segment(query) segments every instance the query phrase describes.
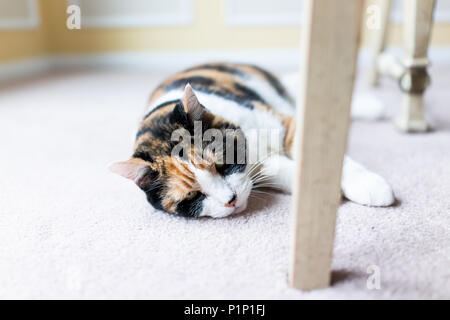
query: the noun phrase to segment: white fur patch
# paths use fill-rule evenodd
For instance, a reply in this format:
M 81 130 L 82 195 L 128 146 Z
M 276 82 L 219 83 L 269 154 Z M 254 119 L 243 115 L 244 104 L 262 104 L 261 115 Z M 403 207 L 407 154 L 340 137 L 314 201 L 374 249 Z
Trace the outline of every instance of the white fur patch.
M 393 204 L 395 200 L 393 192 L 389 184 L 380 176 L 368 170 L 361 165 L 357 163 L 347 156 L 344 159 L 341 187 L 345 197 L 352 201 L 363 205 L 380 207 L 385 206 L 389 206 Z
M 363 93 L 355 94 L 353 100 L 351 111 L 351 115 L 352 119 L 359 120 L 366 120 L 373 121 L 383 119 L 386 115 L 386 109 L 379 98 L 374 95 L 375 94 L 368 92 Z
M 203 200 L 203 209 L 199 216 L 208 216 L 216 218 L 222 218 L 232 214 L 241 212 L 246 209 L 248 200 L 252 187 L 251 181 L 245 173 L 237 173 L 224 177 L 220 175 L 211 173 L 210 171 L 198 169 L 190 165 L 190 170 L 195 174 L 197 181 L 200 184 L 202 191 L 207 197 Z M 236 195 L 236 203 L 234 207 L 227 207 L 225 206 L 234 195 Z
M 248 202 L 248 198 L 251 192 L 253 185 L 251 180 L 246 173 L 235 173 L 225 177 L 227 184 L 234 190 L 237 197 L 237 200 L 235 205 L 235 209 L 234 213 L 238 213 L 243 211 L 246 209 Z

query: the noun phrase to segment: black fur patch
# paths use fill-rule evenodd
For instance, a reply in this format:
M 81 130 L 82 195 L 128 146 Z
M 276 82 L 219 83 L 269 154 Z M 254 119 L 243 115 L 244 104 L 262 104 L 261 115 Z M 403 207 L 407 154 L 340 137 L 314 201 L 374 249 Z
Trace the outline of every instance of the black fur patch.
M 156 116 L 151 119 L 150 123 L 144 124 L 136 134 L 136 140 L 142 135 L 148 133 L 155 139 L 170 142 L 171 136 L 173 131 L 180 128 L 180 127 L 187 128 L 189 127 L 189 122 L 186 114 L 181 104 L 181 101 L 179 101 L 172 111 L 166 115 L 160 116 Z
M 215 82 L 214 80 L 210 78 L 198 76 L 191 76 L 193 77 L 182 78 L 175 81 L 171 83 L 167 86 L 165 88 L 166 91 L 169 90 L 182 87 L 183 89 L 188 83 L 195 89 L 196 89 L 208 87 L 216 83 Z
M 209 94 L 213 94 L 221 97 L 227 100 L 231 100 L 247 108 L 251 109 L 255 108 L 254 107 L 251 100 L 255 100 L 263 102 L 261 98 L 254 92 L 252 94 L 250 89 L 246 90 L 241 90 L 242 94 L 238 95 L 222 87 L 212 79 L 198 76 L 190 77 L 179 79 L 171 83 L 163 88 L 167 91 L 178 88 L 183 88 L 189 83 L 194 90 L 205 93 Z
M 283 86 L 276 76 L 266 70 L 259 67 L 255 65 L 247 65 L 260 73 L 269 83 L 276 91 L 280 96 L 287 100 L 291 102 L 292 98 L 288 94 Z M 246 78 L 247 74 L 241 70 L 237 68 L 223 64 L 218 63 L 216 64 L 212 64 L 206 64 L 197 66 L 186 70 L 187 71 L 206 69 L 216 70 L 218 71 L 240 76 Z M 257 95 L 258 97 L 252 100 L 262 101 L 263 102 L 261 98 Z M 244 66 L 239 64 L 236 66 Z M 252 91 L 254 90 L 248 89 Z
M 138 158 L 148 162 L 152 163 L 155 161 L 154 160 L 151 156 L 149 151 L 151 150 L 151 144 L 147 142 L 144 142 L 137 148 L 133 155 L 134 158 Z
M 203 207 L 203 201 L 206 197 L 205 195 L 199 192 L 196 197 L 190 200 L 184 200 L 182 201 L 177 205 L 176 212 L 181 215 L 185 217 L 194 218 L 199 216 L 202 211 Z
M 187 115 L 182 105 L 181 100 L 180 103 L 176 105 L 172 112 L 168 115 L 170 124 L 178 124 L 182 127 L 188 129 L 189 129 L 190 123 Z
M 219 167 L 215 167 L 218 173 L 223 176 L 227 176 L 236 173 L 241 173 L 245 171 L 246 165 L 246 160 L 247 156 L 246 151 L 246 146 L 247 142 L 241 131 L 242 136 L 241 137 L 241 143 L 238 143 L 237 137 L 234 138 L 233 141 L 229 141 L 229 136 L 227 140 L 225 137 L 223 148 L 224 148 L 223 159 L 223 166 Z M 226 154 L 229 152 L 233 152 L 233 154 Z
M 254 65 L 249 66 L 253 68 L 262 74 L 264 77 L 271 85 L 276 90 L 279 95 L 283 97 L 288 98 L 286 91 L 284 87 L 281 83 L 274 75 L 267 71 L 259 67 Z
M 215 70 L 220 72 L 229 73 L 234 75 L 245 76 L 246 74 L 240 70 L 223 64 L 204 64 L 185 70 L 186 71 L 199 70 L 206 69 Z
M 246 164 L 224 164 L 222 168 L 217 169 L 218 173 L 223 176 L 227 176 L 236 173 L 240 173 L 244 172 L 245 168 L 246 168 Z
M 254 106 L 251 100 L 250 100 L 244 95 L 237 95 L 234 93 L 229 91 L 229 90 L 222 88 L 224 89 L 218 90 L 206 90 L 198 89 L 199 91 L 203 91 L 203 92 L 216 95 L 221 97 L 227 100 L 230 100 L 235 102 L 240 105 L 249 109 L 254 109 Z
M 258 94 L 253 90 L 248 87 L 242 85 L 238 83 L 235 83 L 234 86 L 236 89 L 242 93 L 242 97 L 249 100 L 258 101 L 264 103 L 265 103 L 264 99 L 261 98 L 259 94 Z
M 160 109 L 168 105 L 176 103 L 179 103 L 180 101 L 178 98 L 177 100 L 173 100 L 165 102 L 157 106 L 151 110 L 144 116 L 143 120 L 147 119 L 151 114 Z
M 162 188 L 163 184 L 159 181 L 160 177 L 158 172 L 153 170 L 150 167 L 148 171 L 138 182 L 138 185 L 146 194 L 148 202 L 156 209 L 160 210 L 164 210 L 162 206 Z

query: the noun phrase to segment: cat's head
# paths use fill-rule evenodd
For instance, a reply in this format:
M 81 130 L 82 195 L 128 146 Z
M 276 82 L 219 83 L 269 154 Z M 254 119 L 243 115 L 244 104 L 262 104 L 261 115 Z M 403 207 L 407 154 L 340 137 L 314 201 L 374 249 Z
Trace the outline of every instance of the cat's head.
M 252 188 L 252 183 L 246 163 L 245 138 L 239 128 L 230 122 L 209 112 L 198 100 L 191 87 L 187 85 L 182 99 L 170 102 L 153 111 L 145 117 L 137 136 L 133 155 L 130 160 L 111 164 L 110 170 L 134 181 L 146 194 L 148 200 L 154 208 L 173 214 L 189 217 L 200 217 L 207 216 L 219 218 L 244 211 Z M 201 139 L 199 144 L 196 139 Z

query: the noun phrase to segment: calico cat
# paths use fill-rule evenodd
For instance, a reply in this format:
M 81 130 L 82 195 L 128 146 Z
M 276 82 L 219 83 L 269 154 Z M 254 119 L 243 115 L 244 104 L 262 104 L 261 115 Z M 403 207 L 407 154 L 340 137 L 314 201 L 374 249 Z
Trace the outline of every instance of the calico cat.
M 149 202 L 154 208 L 185 217 L 205 217 L 222 218 L 245 210 L 249 197 L 261 187 L 269 187 L 290 193 L 295 165 L 292 155 L 296 125 L 294 120 L 295 102 L 282 84 L 274 75 L 263 69 L 252 65 L 225 63 L 210 63 L 193 67 L 171 77 L 158 86 L 150 97 L 148 111 L 143 118 L 136 136 L 133 154 L 129 160 L 112 164 L 110 170 L 134 181 L 146 194 Z M 341 187 L 345 197 L 359 204 L 371 206 L 390 206 L 394 201 L 394 196 L 391 188 L 383 178 L 369 171 L 349 158 L 345 156 Z M 271 144 L 258 145 L 259 151 L 249 151 L 250 146 L 257 144 L 250 136 L 254 137 L 255 129 L 268 130 L 275 136 Z M 208 143 L 201 138 L 210 129 L 219 134 L 214 139 L 216 148 L 208 148 Z M 238 135 L 234 135 L 230 143 L 227 139 L 230 132 L 240 132 L 244 142 L 239 144 Z M 200 134 L 200 146 L 189 144 L 197 139 Z M 248 159 L 252 156 L 255 160 L 252 164 Z M 181 142 L 183 134 L 188 141 Z M 180 151 L 173 152 L 181 145 Z M 174 137 L 174 132 L 182 132 Z

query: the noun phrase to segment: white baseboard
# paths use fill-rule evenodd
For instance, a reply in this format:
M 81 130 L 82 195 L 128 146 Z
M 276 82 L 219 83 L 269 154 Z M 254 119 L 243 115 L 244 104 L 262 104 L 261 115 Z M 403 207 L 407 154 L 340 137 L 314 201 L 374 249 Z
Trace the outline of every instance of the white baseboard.
M 250 63 L 266 66 L 273 69 L 287 69 L 298 66 L 299 58 L 298 59 L 299 50 L 293 49 L 281 50 L 265 50 L 239 51 L 235 50 L 211 51 L 189 51 L 179 52 L 175 51 L 165 52 L 130 52 L 98 54 L 83 55 L 57 56 L 51 57 L 55 67 L 59 69 L 63 68 L 112 68 L 131 69 L 155 71 L 174 71 L 189 67 L 193 65 L 207 62 L 224 61 Z
M 431 68 L 438 66 L 439 67 L 450 67 L 450 46 L 432 46 L 429 50 L 429 57 Z M 360 68 L 368 67 L 370 64 L 370 60 L 372 56 L 371 52 L 370 52 L 369 48 L 361 48 L 359 55 L 359 59 L 358 63 Z M 387 52 L 389 52 L 401 58 L 402 58 L 404 53 L 402 48 L 397 46 L 392 46 L 387 49 Z
M 212 51 L 190 51 L 178 52 L 174 51 L 162 52 L 131 52 L 109 53 L 66 55 L 57 55 L 47 56 L 0 64 L 0 82 L 4 82 L 32 76 L 45 72 L 57 70 L 90 69 L 115 69 L 148 71 L 171 72 L 175 72 L 194 65 L 206 62 L 223 61 L 250 63 L 263 66 L 275 70 L 290 70 L 298 68 L 300 59 L 298 58 L 299 50 L 295 49 L 281 50 L 252 50 L 240 51 L 234 50 Z
M 41 74 L 48 71 L 51 67 L 52 63 L 51 59 L 48 57 L 38 57 L 29 59 L 16 61 L 0 64 L 0 82 L 5 82 L 12 81 L 33 76 Z
M 116 69 L 149 71 L 172 72 L 200 63 L 215 61 L 225 61 L 250 63 L 266 67 L 270 70 L 289 71 L 298 71 L 300 61 L 298 49 L 290 49 L 266 50 L 248 50 L 244 51 L 232 50 L 215 51 L 155 52 L 132 52 L 110 53 L 48 56 L 4 64 L 0 64 L 0 82 L 22 78 L 53 70 L 88 69 Z M 450 47 L 431 47 L 430 52 L 430 58 L 433 66 L 450 66 Z M 368 66 L 370 61 L 370 51 L 366 48 L 361 50 L 358 63 L 361 68 Z M 391 51 L 401 56 L 401 48 L 392 48 Z

